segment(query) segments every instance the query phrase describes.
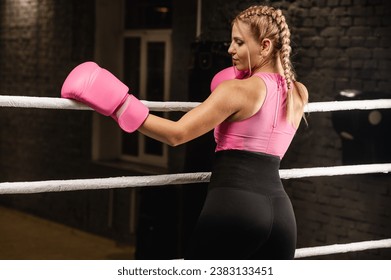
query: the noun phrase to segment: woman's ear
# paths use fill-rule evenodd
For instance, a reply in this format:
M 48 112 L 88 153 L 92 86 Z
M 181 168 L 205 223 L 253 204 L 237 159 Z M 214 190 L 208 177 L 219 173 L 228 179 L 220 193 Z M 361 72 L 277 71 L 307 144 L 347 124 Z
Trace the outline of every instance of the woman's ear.
M 263 55 L 268 56 L 269 52 L 270 53 L 272 49 L 272 44 L 271 40 L 266 38 L 267 39 L 263 39 L 261 43 L 261 51 Z

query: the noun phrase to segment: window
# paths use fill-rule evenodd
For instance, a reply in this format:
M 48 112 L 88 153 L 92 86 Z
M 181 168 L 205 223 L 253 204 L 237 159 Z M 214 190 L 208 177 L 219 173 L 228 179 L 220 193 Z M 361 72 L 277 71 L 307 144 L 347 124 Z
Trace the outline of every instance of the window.
M 171 64 L 171 15 L 172 7 L 171 0 L 103 0 L 97 1 L 96 14 L 95 59 L 97 63 L 106 68 L 128 85 L 131 93 L 142 100 L 155 101 L 164 101 L 169 100 Z M 93 129 L 92 156 L 95 161 L 101 163 L 148 173 L 159 173 L 161 168 L 167 168 L 168 147 L 137 132 L 130 134 L 122 132 L 111 118 L 93 114 Z M 166 116 L 162 113 L 152 112 L 157 115 Z
M 164 101 L 169 99 L 171 63 L 171 21 L 172 5 L 171 0 L 125 0 L 124 5 L 124 24 L 122 72 L 124 82 L 131 87 L 130 92 L 141 100 L 158 101 Z M 138 133 L 128 134 L 122 132 L 121 139 L 120 160 L 137 162 L 164 167 L 167 167 L 167 160 L 168 146 Z M 157 115 L 165 116 L 164 113 L 153 112 Z
M 131 87 L 130 92 L 141 100 L 158 101 L 168 100 L 169 96 L 171 49 L 171 30 L 144 30 L 128 30 L 124 32 L 123 61 L 123 79 L 125 83 Z M 129 134 L 127 133 L 122 133 L 121 150 L 121 160 L 134 161 L 165 167 L 167 164 L 167 156 L 168 146 L 138 133 Z M 165 113 L 154 112 L 155 115 L 165 116 Z

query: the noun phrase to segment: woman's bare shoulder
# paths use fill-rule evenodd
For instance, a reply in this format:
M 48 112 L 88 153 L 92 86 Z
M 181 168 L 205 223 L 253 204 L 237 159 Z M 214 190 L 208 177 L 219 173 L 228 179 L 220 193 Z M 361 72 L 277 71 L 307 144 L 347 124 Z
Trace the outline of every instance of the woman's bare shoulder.
M 294 83 L 298 96 L 299 94 L 300 98 L 304 104 L 308 103 L 309 95 L 308 91 L 306 87 L 303 83 L 295 81 L 297 82 Z
M 237 112 L 231 116 L 230 120 L 235 121 L 242 120 L 252 116 L 260 109 L 265 99 L 266 93 L 266 86 L 263 80 L 259 78 L 255 77 L 249 77 L 249 78 L 238 80 L 240 79 L 231 80 L 224 83 L 228 94 L 227 99 L 231 99 L 235 103 L 237 110 Z

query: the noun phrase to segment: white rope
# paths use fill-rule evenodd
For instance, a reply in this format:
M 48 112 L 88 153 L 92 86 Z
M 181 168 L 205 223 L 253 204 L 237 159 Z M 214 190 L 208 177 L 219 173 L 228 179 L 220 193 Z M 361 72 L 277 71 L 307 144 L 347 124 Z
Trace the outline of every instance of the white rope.
M 60 98 L 48 97 L 13 96 L 5 95 L 0 95 L 0 107 L 34 108 L 47 109 L 87 110 L 91 110 L 88 106 L 72 100 Z M 375 100 L 340 101 L 318 102 L 309 103 L 305 108 L 305 112 L 309 113 L 314 112 L 323 112 L 345 110 L 360 110 L 383 109 L 391 108 L 391 99 L 379 99 Z M 185 112 L 190 110 L 199 105 L 201 103 L 193 102 L 163 102 L 141 101 L 152 111 L 159 111 L 163 112 L 174 111 L 180 111 Z
M 26 182 L 8 182 L 0 183 L 0 194 L 23 194 L 49 192 L 76 191 L 79 190 L 105 189 L 158 186 L 198 183 L 205 183 L 210 181 L 210 172 L 200 172 L 198 173 L 190 173 L 172 174 L 145 176 L 131 176 L 104 178 L 65 180 L 34 181 Z M 284 170 L 280 170 L 281 179 L 300 178 L 307 177 L 357 174 L 380 173 L 386 173 L 391 172 L 391 163 L 387 164 L 360 165 L 350 166 L 324 167 L 307 168 Z
M 391 99 L 379 99 L 375 100 L 365 100 L 343 101 L 338 101 L 318 102 L 308 103 L 304 111 L 308 113 L 315 112 L 329 112 L 333 111 L 352 110 L 365 110 L 382 109 L 386 109 L 391 108 Z
M 0 107 L 26 108 L 54 109 L 79 110 L 92 110 L 92 109 L 81 103 L 72 100 L 59 98 L 47 97 L 40 97 L 20 96 L 16 96 L 0 95 Z
M 80 110 L 93 110 L 85 105 L 76 101 L 68 99 L 49 97 L 41 97 L 19 96 L 0 95 L 0 107 L 27 108 L 52 109 Z M 160 111 L 164 112 L 175 111 L 181 111 L 186 112 L 199 105 L 201 103 L 193 102 L 164 102 L 142 101 L 151 111 Z
M 41 181 L 19 182 L 12 182 L 0 183 L 0 194 L 24 194 L 48 192 L 57 192 L 82 190 L 103 189 L 125 188 L 132 187 L 158 186 L 167 185 L 189 184 L 194 183 L 209 182 L 210 173 L 206 172 L 202 173 L 167 174 L 165 175 L 141 176 L 129 176 L 105 178 L 84 179 L 68 180 L 55 180 Z
M 329 176 L 361 174 L 378 173 L 387 173 L 391 172 L 391 163 L 384 163 L 380 164 L 373 164 L 351 165 L 325 167 L 300 168 L 280 170 L 280 177 L 283 179 L 301 178 L 306 177 Z
M 345 244 L 338 244 L 323 246 L 314 247 L 297 249 L 295 253 L 295 259 L 317 256 L 335 254 L 351 252 L 368 250 L 372 249 L 391 248 L 391 239 L 384 239 L 382 240 L 378 240 L 358 242 Z

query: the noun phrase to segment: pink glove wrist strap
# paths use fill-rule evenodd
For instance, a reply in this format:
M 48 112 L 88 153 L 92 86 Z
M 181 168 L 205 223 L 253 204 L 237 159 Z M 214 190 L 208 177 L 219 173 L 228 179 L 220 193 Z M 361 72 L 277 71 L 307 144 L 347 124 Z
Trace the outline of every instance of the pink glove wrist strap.
M 149 109 L 142 102 L 132 95 L 128 95 L 127 99 L 125 101 L 121 107 L 113 114 L 110 116 L 117 121 L 120 127 L 125 131 L 129 133 L 133 132 L 139 128 L 143 123 L 149 114 Z

